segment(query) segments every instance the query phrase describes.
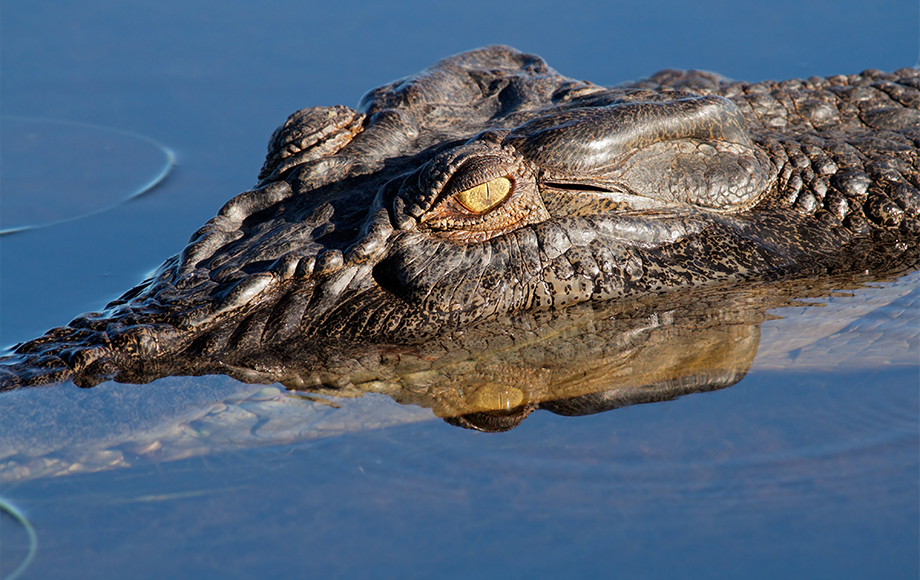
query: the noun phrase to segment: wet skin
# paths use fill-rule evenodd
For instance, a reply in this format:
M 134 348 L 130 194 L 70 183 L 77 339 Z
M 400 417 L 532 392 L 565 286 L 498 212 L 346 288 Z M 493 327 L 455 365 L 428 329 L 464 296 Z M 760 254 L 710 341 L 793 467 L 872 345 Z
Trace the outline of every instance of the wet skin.
M 293 358 L 315 365 L 311 381 L 323 383 L 334 362 L 359 349 L 384 357 L 377 344 L 413 348 L 456 333 L 492 334 L 525 327 L 509 321 L 557 314 L 581 304 L 603 304 L 719 286 L 869 270 L 884 273 L 915 268 L 920 220 L 920 91 L 917 70 L 752 84 L 729 82 L 709 73 L 666 71 L 634 84 L 605 88 L 560 76 L 538 57 L 503 47 L 490 47 L 450 57 L 417 74 L 368 92 L 356 108 L 312 107 L 293 114 L 273 135 L 257 187 L 232 199 L 152 276 L 98 313 L 90 313 L 17 348 L 0 369 L 0 390 L 70 379 L 84 387 L 109 379 L 144 383 L 164 375 L 224 372 L 243 378 L 305 376 L 288 370 Z

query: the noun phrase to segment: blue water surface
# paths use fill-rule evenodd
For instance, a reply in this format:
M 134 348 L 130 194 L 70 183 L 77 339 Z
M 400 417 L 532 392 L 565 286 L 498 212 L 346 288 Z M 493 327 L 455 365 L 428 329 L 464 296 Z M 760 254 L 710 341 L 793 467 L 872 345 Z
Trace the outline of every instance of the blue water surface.
M 238 448 L 183 460 L 2 484 L 0 495 L 23 511 L 38 533 L 39 551 L 21 578 L 430 578 L 610 578 L 916 578 L 920 573 L 920 359 L 917 363 L 826 372 L 759 370 L 730 389 L 575 419 L 538 412 L 509 434 L 472 434 L 434 419 L 261 448 Z M 152 1 L 8 2 L 0 3 L 0 115 L 57 121 L 139 134 L 176 152 L 177 166 L 156 189 L 126 203 L 116 194 L 113 208 L 98 192 L 98 178 L 117 165 L 143 182 L 160 165 L 118 146 L 79 160 L 87 173 L 70 175 L 68 145 L 35 146 L 28 155 L 4 139 L 0 171 L 0 214 L 7 201 L 30 207 L 12 175 L 45 176 L 91 216 L 0 237 L 0 347 L 27 340 L 115 298 L 184 246 L 189 236 L 230 197 L 253 186 L 272 130 L 292 112 L 308 105 L 356 104 L 365 91 L 460 51 L 498 42 L 540 55 L 564 75 L 609 85 L 649 75 L 662 68 L 697 68 L 751 81 L 901 68 L 918 63 L 920 6 L 914 1 L 643 2 L 466 2 L 448 3 Z M 27 554 L 28 541 L 16 521 L 0 513 L 0 579 L 5 579 Z M 142 387 L 111 385 L 99 393 L 136 393 L 138 406 L 168 406 L 173 387 L 167 380 Z M 30 401 L 28 393 L 0 399 L 0 418 Z M 114 431 L 129 424 L 129 418 L 106 413 L 102 397 L 97 416 Z M 72 383 L 48 388 L 65 398 Z M 211 389 L 237 389 L 224 383 L 201 383 Z M 94 143 L 99 131 L 86 129 L 83 139 Z

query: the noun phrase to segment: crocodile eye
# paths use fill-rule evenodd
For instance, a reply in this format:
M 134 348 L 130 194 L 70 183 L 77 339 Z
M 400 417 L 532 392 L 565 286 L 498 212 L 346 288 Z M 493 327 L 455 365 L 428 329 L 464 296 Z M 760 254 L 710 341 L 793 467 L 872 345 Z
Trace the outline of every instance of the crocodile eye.
M 405 213 L 406 229 L 418 228 L 434 235 L 467 244 L 480 243 L 527 225 L 542 222 L 550 217 L 542 203 L 533 169 L 522 157 L 516 155 L 511 148 L 502 148 L 495 143 L 474 142 L 442 154 L 424 166 L 419 177 L 407 176 L 394 202 L 394 213 Z
M 510 179 L 506 177 L 499 177 L 454 194 L 454 199 L 469 211 L 478 214 L 483 214 L 496 207 L 508 198 L 512 190 L 512 184 Z

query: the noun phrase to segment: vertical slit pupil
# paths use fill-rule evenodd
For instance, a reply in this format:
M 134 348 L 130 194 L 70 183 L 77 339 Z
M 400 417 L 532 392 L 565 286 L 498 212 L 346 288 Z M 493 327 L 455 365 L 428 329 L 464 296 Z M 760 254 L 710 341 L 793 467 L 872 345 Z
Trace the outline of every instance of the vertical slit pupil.
M 507 198 L 511 191 L 511 183 L 509 179 L 505 177 L 499 177 L 488 182 L 477 185 L 469 189 L 462 191 L 455 195 L 455 199 L 468 210 L 475 213 L 484 213 L 494 208 Z

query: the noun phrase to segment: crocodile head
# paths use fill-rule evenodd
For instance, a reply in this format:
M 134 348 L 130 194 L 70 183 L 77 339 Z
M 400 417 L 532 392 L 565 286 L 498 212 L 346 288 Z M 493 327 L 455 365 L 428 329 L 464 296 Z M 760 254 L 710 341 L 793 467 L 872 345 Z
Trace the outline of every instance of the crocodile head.
M 90 385 L 106 378 L 141 382 L 172 372 L 198 374 L 228 365 L 262 368 L 265 354 L 293 345 L 322 353 L 343 343 L 410 343 L 531 312 L 551 311 L 590 301 L 603 301 L 796 272 L 866 266 L 844 249 L 855 240 L 875 237 L 888 247 L 916 247 L 920 201 L 917 194 L 916 108 L 870 118 L 854 117 L 864 135 L 890 139 L 892 153 L 879 162 L 884 179 L 847 161 L 849 150 L 820 148 L 819 128 L 832 136 L 850 121 L 803 87 L 801 111 L 777 121 L 757 109 L 759 101 L 713 75 L 695 72 L 673 80 L 610 89 L 562 77 L 537 57 L 499 46 L 453 56 L 418 74 L 370 91 L 356 109 L 317 106 L 294 113 L 273 135 L 257 187 L 232 199 L 156 274 L 105 308 L 20 347 L 18 354 L 56 363 L 34 372 Z

